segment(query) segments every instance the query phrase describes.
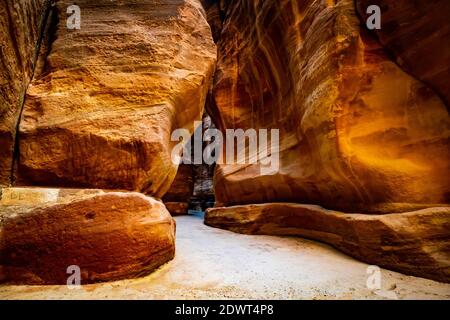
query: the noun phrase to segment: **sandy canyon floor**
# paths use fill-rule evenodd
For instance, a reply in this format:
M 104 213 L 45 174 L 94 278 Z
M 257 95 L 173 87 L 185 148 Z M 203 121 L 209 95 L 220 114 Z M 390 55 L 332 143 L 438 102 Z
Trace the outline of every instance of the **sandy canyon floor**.
M 84 286 L 80 289 L 69 289 L 65 286 L 18 286 L 6 285 L 0 286 L 0 299 L 417 299 L 450 299 L 450 285 L 420 278 L 403 275 L 399 273 L 381 269 L 382 289 L 374 291 L 367 289 L 367 264 L 360 262 L 345 255 L 328 246 L 316 242 L 298 238 L 284 237 L 243 235 L 205 226 L 201 215 L 177 216 L 177 250 L 175 259 L 160 268 L 152 274 L 143 278 Z

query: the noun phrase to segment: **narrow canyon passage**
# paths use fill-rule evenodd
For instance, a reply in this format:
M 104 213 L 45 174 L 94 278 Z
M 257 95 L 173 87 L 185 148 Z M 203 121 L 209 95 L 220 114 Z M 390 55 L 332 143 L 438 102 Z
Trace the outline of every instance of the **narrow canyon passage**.
M 0 299 L 190 299 L 356 299 L 446 299 L 450 298 L 450 285 L 429 280 L 405 275 L 382 269 L 382 289 L 378 291 L 371 291 L 366 287 L 367 277 L 366 270 L 368 265 L 351 258 L 326 245 L 300 238 L 244 235 L 205 226 L 201 215 L 176 216 L 177 228 L 176 253 L 175 258 L 147 277 L 99 284 L 86 285 L 79 289 L 69 289 L 65 286 L 19 286 L 5 285 L 0 287 Z
M 369 29 L 367 11 L 370 1 L 362 0 L 78 0 L 6 0 L 0 2 L 0 174 L 0 299 L 450 299 L 450 88 L 447 83 L 450 70 L 450 1 L 378 1 L 382 29 Z

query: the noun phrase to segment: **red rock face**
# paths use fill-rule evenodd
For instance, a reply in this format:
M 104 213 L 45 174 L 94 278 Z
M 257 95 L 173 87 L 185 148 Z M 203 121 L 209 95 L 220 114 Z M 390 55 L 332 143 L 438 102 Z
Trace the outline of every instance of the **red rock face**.
M 448 203 L 449 181 L 445 173 L 449 171 L 449 137 L 450 119 L 444 103 L 431 89 L 400 68 L 388 55 L 372 35 L 362 28 L 353 1 L 259 1 L 237 0 L 229 3 L 218 47 L 219 56 L 214 88 L 215 104 L 209 111 L 222 131 L 228 128 L 280 128 L 280 169 L 276 175 L 261 175 L 258 165 L 220 165 L 216 171 L 215 188 L 218 206 L 227 205 L 283 201 L 319 204 L 326 207 L 351 212 L 397 212 Z M 413 48 L 417 45 L 412 42 L 408 45 Z
M 87 1 L 76 1 L 81 10 L 81 30 L 68 30 L 66 26 L 65 11 L 72 1 L 58 1 L 57 8 L 60 17 L 55 36 L 42 73 L 32 83 L 27 93 L 23 114 L 20 124 L 19 146 L 20 158 L 17 173 L 17 184 L 22 185 L 46 185 L 134 190 L 161 197 L 166 193 L 176 174 L 177 166 L 172 164 L 170 135 L 175 128 L 186 128 L 193 131 L 193 121 L 201 118 L 205 99 L 215 62 L 216 51 L 201 3 L 196 0 L 158 2 L 146 0 L 120 4 L 106 0 L 93 2 Z
M 1 49 L 0 72 L 0 185 L 9 185 L 10 181 L 11 170 L 13 163 L 13 156 L 17 124 L 24 94 L 32 76 L 39 44 L 39 40 L 45 18 L 45 13 L 47 9 L 48 1 L 40 0 L 7 1 L 2 0 L 0 4 L 0 37 Z
M 269 204 L 249 205 L 208 209 L 205 218 L 205 224 L 212 226 L 226 229 L 236 232 L 250 234 L 261 234 L 291 236 L 299 236 L 321 241 L 329 244 L 351 256 L 366 262 L 377 265 L 404 273 L 450 283 L 450 207 L 431 208 L 405 213 L 396 213 L 384 215 L 349 214 L 324 209 L 318 206 L 287 203 L 267 203 Z
M 67 268 L 72 265 L 80 266 L 81 274 L 81 284 L 141 276 L 149 273 L 162 264 L 172 259 L 175 251 L 175 223 L 162 203 L 142 194 L 117 192 L 105 193 L 99 190 L 27 189 L 3 189 L 0 204 L 0 259 L 1 281 L 29 284 L 66 284 L 71 273 L 67 274 Z

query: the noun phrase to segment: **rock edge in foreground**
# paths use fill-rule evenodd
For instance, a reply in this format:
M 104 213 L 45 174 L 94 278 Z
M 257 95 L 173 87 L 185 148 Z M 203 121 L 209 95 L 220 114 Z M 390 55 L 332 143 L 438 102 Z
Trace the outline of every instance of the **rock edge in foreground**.
M 148 274 L 174 257 L 175 249 L 175 222 L 162 203 L 139 193 L 129 192 L 105 192 L 100 190 L 23 188 L 3 188 L 0 203 L 0 282 L 27 284 L 66 284 L 68 278 L 73 272 L 68 272 L 68 266 L 79 266 L 81 273 L 81 284 L 91 283 L 137 277 Z
M 319 206 L 290 203 L 270 203 L 266 204 L 245 205 L 229 207 L 220 207 L 208 209 L 205 215 L 205 224 L 239 233 L 252 234 L 279 235 L 300 236 L 327 243 L 353 257 L 369 263 L 407 274 L 449 283 L 450 279 L 450 207 L 437 207 L 408 212 L 382 215 L 349 214 L 325 209 Z

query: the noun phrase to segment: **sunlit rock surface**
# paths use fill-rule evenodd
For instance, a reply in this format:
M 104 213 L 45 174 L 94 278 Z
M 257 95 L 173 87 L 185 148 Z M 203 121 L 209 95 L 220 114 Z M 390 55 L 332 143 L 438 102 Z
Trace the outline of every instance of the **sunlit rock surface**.
M 190 199 L 197 201 L 196 209 L 203 209 L 213 201 L 209 166 L 179 167 L 171 162 L 172 130 L 186 127 L 192 132 L 195 119 L 200 121 L 208 94 L 207 109 L 219 129 L 280 129 L 280 169 L 274 174 L 262 173 L 258 164 L 218 165 L 214 181 L 217 208 L 207 211 L 206 224 L 243 233 L 303 236 L 325 242 L 361 260 L 406 273 L 449 282 L 449 185 L 448 44 L 448 4 L 441 1 L 390 2 L 379 0 L 383 16 L 383 29 L 369 33 L 364 26 L 366 0 L 335 0 L 184 0 L 76 1 L 81 9 L 81 30 L 66 29 L 66 8 L 74 2 L 60 0 L 42 32 L 44 1 L 0 1 L 2 39 L 0 129 L 0 184 L 131 190 L 143 193 L 109 192 L 92 189 L 2 189 L 0 204 L 0 280 L 24 283 L 66 284 L 68 265 L 79 265 L 83 283 L 113 280 L 147 274 L 174 256 L 174 223 L 163 203 L 141 193 L 163 199 L 172 214 L 186 214 Z M 20 123 L 18 119 L 24 94 L 35 68 L 34 79 L 28 89 Z M 217 54 L 213 39 L 219 44 L 217 72 L 212 80 Z M 19 127 L 18 143 L 13 142 Z M 45 39 L 39 49 L 40 35 Z
M 250 234 L 258 234 L 299 236 L 321 241 L 329 244 L 351 256 L 366 262 L 409 274 L 450 283 L 450 207 L 429 208 L 406 213 L 395 213 L 383 215 L 349 214 L 324 209 L 319 206 L 288 203 L 268 203 L 255 205 L 246 205 L 208 209 L 205 218 L 205 224 L 212 226 L 226 229 L 236 232 Z
M 214 87 L 215 106 L 210 106 L 210 113 L 220 129 L 280 128 L 280 170 L 274 175 L 261 175 L 259 165 L 219 165 L 215 177 L 215 191 L 218 206 L 283 201 L 317 204 L 328 208 L 351 212 L 401 212 L 449 202 L 449 116 L 444 103 L 429 87 L 404 71 L 392 60 L 373 35 L 363 29 L 352 0 L 325 1 L 264 1 L 236 0 L 229 2 L 218 46 L 218 64 Z M 412 41 L 407 46 L 424 46 Z M 413 19 L 412 15 L 401 19 Z
M 22 119 L 20 125 L 19 147 L 20 155 L 17 173 L 17 185 L 47 185 L 123 189 L 141 191 L 159 198 L 167 191 L 176 173 L 177 166 L 172 163 L 170 156 L 172 145 L 169 138 L 175 128 L 193 129 L 193 121 L 201 119 L 205 98 L 214 67 L 216 51 L 200 0 L 170 1 L 153 1 L 147 0 L 118 2 L 81 0 L 76 2 L 81 10 L 81 30 L 67 30 L 65 12 L 71 1 L 57 1 L 57 7 L 60 18 L 55 31 L 55 38 L 41 74 L 32 83 L 27 93 Z
M 25 91 L 31 79 L 33 73 L 42 25 L 45 15 L 47 2 L 43 0 L 24 0 L 18 1 L 2 0 L 0 3 L 0 37 L 1 49 L 0 72 L 0 185 L 9 185 L 12 166 L 17 123 L 19 116 Z
M 138 193 L 114 192 L 104 192 L 99 190 L 27 188 L 3 188 L 0 201 L 0 281 L 30 284 L 65 284 L 73 271 L 69 266 L 79 266 L 81 273 L 81 284 L 137 277 L 147 274 L 173 258 L 175 250 L 175 222 L 162 203 Z
M 449 111 L 450 99 L 450 84 L 448 80 L 450 76 L 450 1 L 446 0 L 421 1 L 399 0 L 394 1 L 384 0 L 357 0 L 357 9 L 363 19 L 367 18 L 366 8 L 371 5 L 378 5 L 381 10 L 382 24 L 380 29 L 374 30 L 379 40 L 394 56 L 397 63 L 409 73 L 426 83 L 438 93 L 446 103 Z
M 365 1 L 344 0 L 330 1 L 268 1 L 233 0 L 224 5 L 225 14 L 219 15 L 210 10 L 210 18 L 216 26 L 223 26 L 218 42 L 218 64 L 213 88 L 214 104 L 208 104 L 209 112 L 220 129 L 280 129 L 279 171 L 272 175 L 262 173 L 259 164 L 232 165 L 217 165 L 214 182 L 217 209 L 209 209 L 205 219 L 206 224 L 239 232 L 261 234 L 298 235 L 326 242 L 359 259 L 406 273 L 449 282 L 450 239 L 450 216 L 448 208 L 450 187 L 448 176 L 450 159 L 449 146 L 450 120 L 445 101 L 449 62 L 446 58 L 448 45 L 442 42 L 443 50 L 439 53 L 438 39 L 447 37 L 449 11 L 435 12 L 446 7 L 442 2 L 419 1 L 416 12 L 413 8 L 417 2 L 382 3 L 382 29 L 374 33 L 365 29 L 365 22 L 358 12 L 365 12 Z M 430 16 L 422 16 L 423 11 L 429 9 Z M 322 208 L 337 210 L 345 213 L 330 211 Z M 315 207 L 298 203 L 320 205 Z M 254 153 L 247 158 L 257 158 Z

